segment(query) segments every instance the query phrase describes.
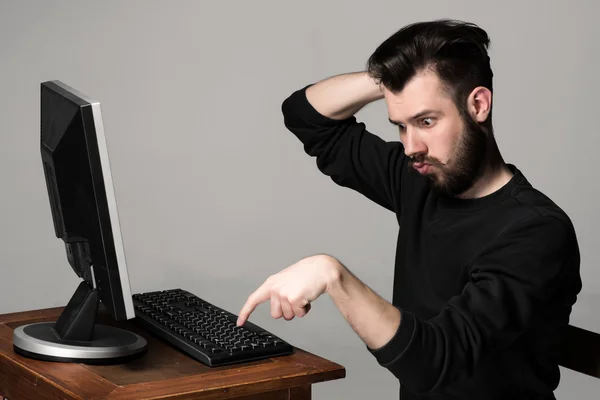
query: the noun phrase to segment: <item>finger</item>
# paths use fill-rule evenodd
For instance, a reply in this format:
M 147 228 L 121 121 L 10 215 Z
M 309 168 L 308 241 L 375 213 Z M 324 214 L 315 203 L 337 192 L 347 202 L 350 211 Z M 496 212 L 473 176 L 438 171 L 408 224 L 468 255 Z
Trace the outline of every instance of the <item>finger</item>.
M 281 306 L 281 304 L 279 296 L 275 293 L 274 292 L 271 296 L 271 316 L 276 319 L 277 319 L 281 318 L 283 314 Z
M 295 315 L 300 318 L 304 317 L 310 310 L 311 308 L 311 304 L 309 303 L 304 306 L 305 307 L 293 305 L 293 310 Z
M 290 320 L 294 318 L 294 312 L 290 303 L 285 297 L 280 298 L 281 306 L 285 320 Z
M 261 285 L 257 290 L 250 295 L 238 315 L 237 324 L 239 326 L 243 325 L 247 320 L 249 316 L 255 309 L 258 305 L 268 300 L 270 296 L 269 286 L 265 283 L 266 284 Z

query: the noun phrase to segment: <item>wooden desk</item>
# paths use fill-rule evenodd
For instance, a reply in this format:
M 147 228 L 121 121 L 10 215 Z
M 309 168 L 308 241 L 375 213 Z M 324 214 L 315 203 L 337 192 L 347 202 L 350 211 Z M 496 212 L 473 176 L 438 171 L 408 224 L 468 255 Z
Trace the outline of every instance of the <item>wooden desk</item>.
M 116 324 L 100 315 L 98 322 L 115 325 L 137 332 L 148 340 L 148 353 L 137 359 L 121 365 L 97 366 L 72 363 L 45 362 L 22 357 L 14 352 L 12 344 L 13 328 L 28 323 L 57 320 L 63 307 L 0 315 L 0 400 L 4 397 L 9 400 L 80 399 L 153 399 L 202 400 L 207 399 L 270 400 L 311 400 L 311 384 L 345 377 L 344 367 L 297 348 L 295 354 L 242 364 L 210 368 L 178 351 L 146 332 L 133 321 Z

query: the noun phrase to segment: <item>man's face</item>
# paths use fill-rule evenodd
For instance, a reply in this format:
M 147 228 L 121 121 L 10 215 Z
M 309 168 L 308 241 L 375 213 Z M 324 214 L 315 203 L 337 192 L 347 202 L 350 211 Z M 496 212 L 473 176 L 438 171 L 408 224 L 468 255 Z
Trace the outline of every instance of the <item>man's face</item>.
M 463 118 L 449 93 L 443 90 L 441 82 L 435 73 L 428 71 L 414 77 L 399 94 L 394 94 L 384 88 L 385 100 L 387 104 L 390 122 L 398 126 L 400 131 L 400 139 L 405 148 L 405 153 L 412 158 L 409 166 L 418 172 L 429 177 L 436 188 L 450 195 L 459 195 L 471 187 L 477 178 L 484 161 L 487 137 L 482 128 L 474 121 Z

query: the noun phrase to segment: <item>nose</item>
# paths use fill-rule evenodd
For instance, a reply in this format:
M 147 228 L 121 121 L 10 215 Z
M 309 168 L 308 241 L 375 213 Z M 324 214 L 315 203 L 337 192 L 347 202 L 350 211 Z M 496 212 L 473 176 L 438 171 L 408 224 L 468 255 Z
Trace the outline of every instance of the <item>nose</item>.
M 404 141 L 405 153 L 407 156 L 412 158 L 422 154 L 426 154 L 427 150 L 427 147 L 424 142 L 419 136 L 418 132 L 411 130 L 406 130 Z

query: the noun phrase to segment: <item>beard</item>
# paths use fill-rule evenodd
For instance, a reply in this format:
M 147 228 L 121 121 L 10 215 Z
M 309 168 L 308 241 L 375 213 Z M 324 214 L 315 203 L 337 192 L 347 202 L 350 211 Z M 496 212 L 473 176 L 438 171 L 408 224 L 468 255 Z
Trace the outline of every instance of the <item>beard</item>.
M 433 188 L 442 193 L 452 196 L 456 196 L 461 194 L 468 190 L 483 173 L 485 164 L 488 134 L 488 131 L 464 113 L 462 113 L 465 127 L 454 147 L 450 157 L 447 163 L 443 163 L 433 157 L 418 156 L 409 162 L 409 167 L 418 162 L 424 162 L 430 164 L 434 167 L 434 171 L 426 175 L 432 182 Z

